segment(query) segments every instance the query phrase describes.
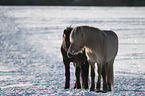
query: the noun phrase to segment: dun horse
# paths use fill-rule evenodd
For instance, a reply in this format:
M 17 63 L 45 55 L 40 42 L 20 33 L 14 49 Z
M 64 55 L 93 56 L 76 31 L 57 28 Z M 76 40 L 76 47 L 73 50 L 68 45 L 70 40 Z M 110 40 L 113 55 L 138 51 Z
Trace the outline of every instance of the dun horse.
M 101 85 L 101 75 L 103 78 L 103 92 L 111 91 L 111 87 L 112 89 L 114 84 L 113 78 L 114 80 L 113 73 L 113 66 L 114 60 L 117 54 L 118 50 L 118 38 L 116 34 L 112 31 L 104 31 L 97 28 L 86 26 L 79 26 L 75 28 L 71 31 L 70 38 L 70 42 L 71 42 L 70 46 L 68 50 L 69 54 L 74 55 L 78 54 L 79 51 L 83 48 L 85 48 L 86 55 L 88 59 L 89 65 L 90 63 L 93 67 L 96 62 L 98 66 L 98 79 L 96 87 L 97 91 L 100 91 Z M 95 72 L 91 72 L 91 86 L 90 90 L 94 90 L 95 85 L 95 81 L 94 78 Z
M 88 87 L 88 76 L 89 66 L 86 55 L 85 56 L 85 51 L 83 51 L 79 53 L 71 58 L 68 57 L 67 54 L 68 49 L 70 45 L 70 38 L 69 40 L 70 34 L 73 28 L 69 27 L 65 29 L 63 35 L 63 40 L 61 48 L 62 58 L 63 56 L 63 61 L 65 68 L 65 87 L 63 88 L 68 89 L 70 86 L 70 62 L 73 62 L 75 67 L 76 82 L 74 88 L 80 89 L 81 87 L 80 80 L 80 76 L 82 80 L 82 82 L 83 88 L 87 89 Z M 80 72 L 81 73 L 81 77 L 80 74 Z

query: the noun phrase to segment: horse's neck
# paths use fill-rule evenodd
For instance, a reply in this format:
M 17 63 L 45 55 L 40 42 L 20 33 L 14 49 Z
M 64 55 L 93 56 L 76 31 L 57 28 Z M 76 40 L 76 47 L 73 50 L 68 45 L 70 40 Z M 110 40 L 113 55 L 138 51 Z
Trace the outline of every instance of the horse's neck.
M 90 49 L 93 50 L 95 48 L 97 48 L 97 46 L 102 46 L 103 40 L 102 41 L 103 37 L 103 34 L 100 32 L 93 32 L 91 35 L 91 32 L 86 32 L 84 39 L 85 38 L 84 42 L 85 40 L 85 46 Z

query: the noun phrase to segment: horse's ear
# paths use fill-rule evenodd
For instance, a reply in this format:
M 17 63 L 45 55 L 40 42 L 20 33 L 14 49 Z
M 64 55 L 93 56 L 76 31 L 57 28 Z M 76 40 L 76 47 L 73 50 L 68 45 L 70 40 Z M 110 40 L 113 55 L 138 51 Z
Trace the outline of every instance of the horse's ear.
M 71 25 L 67 28 L 72 28 L 72 23 Z

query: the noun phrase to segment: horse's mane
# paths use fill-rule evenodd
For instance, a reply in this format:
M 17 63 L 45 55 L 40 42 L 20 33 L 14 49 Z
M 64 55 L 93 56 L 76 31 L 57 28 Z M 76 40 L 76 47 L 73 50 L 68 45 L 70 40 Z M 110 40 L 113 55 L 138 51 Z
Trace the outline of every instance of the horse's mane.
M 72 25 L 68 26 L 65 30 L 72 30 L 74 28 L 70 26 Z
M 64 34 L 68 36 L 69 36 L 73 28 L 70 26 L 68 28 L 67 26 L 65 30 L 64 28 L 63 36 L 64 38 Z
M 68 50 L 70 43 L 70 39 L 69 38 L 70 34 L 73 29 L 70 25 L 68 28 L 67 26 L 65 30 L 64 28 L 63 37 L 63 44 L 62 45 L 65 50 Z

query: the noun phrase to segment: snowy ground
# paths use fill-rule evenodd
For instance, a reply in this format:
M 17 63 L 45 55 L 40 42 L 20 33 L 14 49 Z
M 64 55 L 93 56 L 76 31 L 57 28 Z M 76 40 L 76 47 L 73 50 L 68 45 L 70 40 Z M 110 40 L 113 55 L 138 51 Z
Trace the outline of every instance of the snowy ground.
M 55 7 L 52 6 L 48 7 L 42 7 L 38 6 L 32 7 L 23 6 L 19 7 L 6 7 L 0 6 L 0 95 L 4 96 L 7 95 L 49 95 L 61 96 L 60 95 L 66 96 L 77 95 L 81 96 L 106 95 L 121 95 L 119 96 L 126 95 L 145 96 L 145 32 L 145 7 Z M 64 68 L 60 51 L 60 47 L 62 42 L 62 34 L 64 29 L 71 24 L 74 27 L 78 25 L 89 25 L 97 27 L 101 29 L 109 29 L 115 31 L 119 38 L 119 51 L 115 61 L 114 68 L 114 91 L 106 93 L 101 93 L 91 92 L 87 90 L 82 89 L 76 90 L 73 89 L 75 79 L 74 72 L 74 68 L 71 63 L 71 88 L 67 90 L 63 90 L 64 84 Z

